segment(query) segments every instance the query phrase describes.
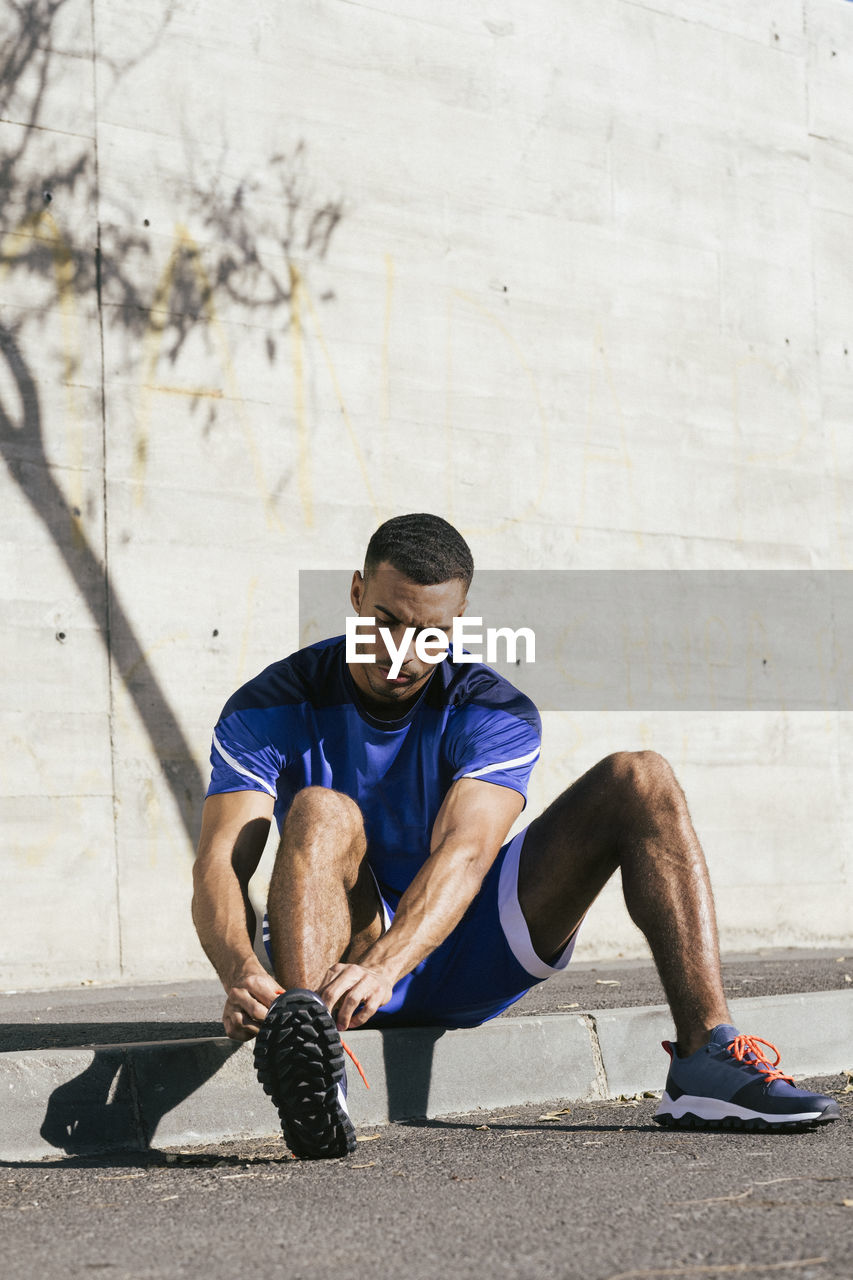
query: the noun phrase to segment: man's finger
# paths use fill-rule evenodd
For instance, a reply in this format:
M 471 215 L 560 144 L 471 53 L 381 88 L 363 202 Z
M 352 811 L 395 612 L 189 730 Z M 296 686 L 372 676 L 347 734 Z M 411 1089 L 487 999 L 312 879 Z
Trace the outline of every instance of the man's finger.
M 268 1008 L 244 989 L 234 992 L 234 1001 L 238 1009 L 252 1020 L 259 1023 L 264 1021 L 268 1012 Z
M 222 1020 L 226 1033 L 230 1038 L 241 1041 L 254 1037 L 258 1032 L 268 1013 L 267 1007 L 253 997 L 244 989 L 231 989 L 224 1007 Z
M 260 1025 L 253 1021 L 243 1019 L 238 1016 L 224 1020 L 225 1029 L 227 1036 L 235 1041 L 244 1042 L 255 1037 L 260 1030 Z
M 356 1011 L 349 1024 L 350 1028 L 354 1029 L 364 1024 L 370 1019 L 380 1006 L 381 1002 L 381 993 L 377 992 L 366 999 L 363 1003 L 361 1008 Z
M 283 990 L 271 979 L 265 977 L 249 979 L 242 986 L 235 989 L 244 990 L 252 997 L 268 1008 L 278 996 L 284 994 Z
M 336 1006 L 332 1005 L 333 1014 L 338 1030 L 343 1031 L 347 1030 L 351 1024 L 351 1018 L 353 1013 L 359 1002 L 352 999 L 349 994 L 340 1000 Z
M 323 987 L 319 993 L 324 1002 L 331 1010 L 344 997 L 351 987 L 361 980 L 363 976 L 361 972 L 354 971 L 350 966 L 340 973 L 330 982 Z
M 364 995 L 359 993 L 358 988 L 354 987 L 348 993 L 339 1005 L 337 1017 L 340 1029 L 345 1029 L 352 1025 L 352 1020 L 357 1009 L 364 999 Z

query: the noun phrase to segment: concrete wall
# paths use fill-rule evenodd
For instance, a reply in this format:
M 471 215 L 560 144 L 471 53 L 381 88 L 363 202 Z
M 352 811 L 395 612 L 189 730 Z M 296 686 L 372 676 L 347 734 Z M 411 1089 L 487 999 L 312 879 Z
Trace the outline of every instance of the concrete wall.
M 0 92 L 0 554 L 3 568 L 2 985 L 13 987 L 184 977 L 209 972 L 189 922 L 190 873 L 212 722 L 235 685 L 297 644 L 297 569 L 355 565 L 378 520 L 405 509 L 435 509 L 460 525 L 483 568 L 849 568 L 853 554 L 853 9 L 845 0 L 573 0 L 428 0 L 262 0 L 237 12 L 227 0 L 28 0 L 0 8 L 7 53 Z M 726 947 L 849 943 L 853 904 L 853 725 L 845 714 L 551 714 L 529 813 L 610 749 L 651 745 L 670 756 L 686 788 L 712 866 Z M 632 954 L 643 948 L 613 888 L 588 923 L 580 955 Z

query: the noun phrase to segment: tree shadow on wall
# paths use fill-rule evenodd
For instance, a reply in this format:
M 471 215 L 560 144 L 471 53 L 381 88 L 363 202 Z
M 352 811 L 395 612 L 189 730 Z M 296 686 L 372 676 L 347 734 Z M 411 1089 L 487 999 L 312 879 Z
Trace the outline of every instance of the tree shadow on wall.
M 111 325 L 124 327 L 132 352 L 154 327 L 162 356 L 174 365 L 191 334 L 206 327 L 217 299 L 251 311 L 269 363 L 277 357 L 276 335 L 287 332 L 300 271 L 325 257 L 343 212 L 342 201 L 317 197 L 312 189 L 305 142 L 267 158 L 263 188 L 255 177 L 226 181 L 221 163 L 207 179 L 191 181 L 186 199 L 191 213 L 207 238 L 203 248 L 187 237 L 175 245 L 167 298 L 154 265 L 151 237 L 139 228 L 138 214 L 81 229 L 62 217 L 65 208 L 98 209 L 98 173 L 90 139 L 59 132 L 45 116 L 48 99 L 65 74 L 79 75 L 83 60 L 56 53 L 71 37 L 61 23 L 74 7 L 66 0 L 31 0 L 11 6 L 17 26 L 0 64 L 0 117 L 4 143 L 0 156 L 0 289 L 9 296 L 33 301 L 0 306 L 0 449 L 11 477 L 44 524 L 97 627 L 113 667 L 126 686 L 175 801 L 191 845 L 195 843 L 199 804 L 205 784 L 182 728 L 148 660 L 97 540 L 99 512 L 75 505 L 65 493 L 45 443 L 44 392 L 40 392 L 34 358 L 44 340 L 44 316 L 65 307 L 69 296 L 94 300 L 100 327 L 108 304 Z M 123 64 L 98 57 L 113 89 L 136 63 L 154 55 L 169 26 L 172 8 L 168 5 L 150 41 Z M 65 352 L 63 383 L 73 387 L 80 374 L 77 358 Z M 103 359 L 101 355 L 100 417 L 87 426 L 99 436 L 104 432 Z M 206 430 L 218 430 L 214 404 Z M 194 154 L 192 139 L 184 139 L 188 158 Z M 44 151 L 46 137 L 56 144 Z

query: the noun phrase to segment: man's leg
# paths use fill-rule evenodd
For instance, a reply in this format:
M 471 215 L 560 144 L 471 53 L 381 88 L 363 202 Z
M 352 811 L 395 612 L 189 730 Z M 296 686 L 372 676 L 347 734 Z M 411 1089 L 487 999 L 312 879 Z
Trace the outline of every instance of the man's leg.
M 308 787 L 296 795 L 286 818 L 270 884 L 267 910 L 275 975 L 283 987 L 318 988 L 329 967 L 343 958 L 356 960 L 382 935 L 383 921 L 376 885 L 365 859 L 366 841 L 360 809 L 349 797 L 325 787 Z
M 296 794 L 287 816 L 271 880 L 267 911 L 275 975 L 286 990 L 272 1005 L 256 1041 L 254 1055 L 257 1075 L 278 1110 L 284 1136 L 294 1155 L 305 1158 L 341 1157 L 354 1149 L 356 1137 L 348 1112 L 343 1048 L 332 1017 L 316 992 L 329 968 L 343 958 L 357 959 L 381 935 L 383 924 L 379 895 L 365 859 L 366 843 L 360 810 L 351 799 L 328 788 L 310 787 Z
M 537 954 L 545 961 L 559 953 L 610 876 L 621 867 L 623 890 L 629 914 L 648 940 L 674 1018 L 680 1053 L 690 1054 L 706 1042 L 708 1030 L 730 1020 L 722 985 L 713 901 L 704 857 L 689 815 L 685 797 L 668 763 L 654 752 L 622 753 L 607 757 L 578 780 L 529 826 L 519 866 L 519 900 Z
M 689 816 L 684 796 L 668 764 L 654 752 L 618 753 L 599 763 L 564 793 L 528 828 L 519 865 L 518 896 L 535 951 L 545 962 L 560 952 L 609 876 L 620 866 L 626 906 L 649 942 L 676 1024 L 678 1055 L 670 1045 L 672 1060 L 662 1100 L 654 1118 L 663 1125 L 683 1127 L 808 1128 L 840 1118 L 839 1106 L 829 1097 L 800 1090 L 760 1048 L 765 1042 L 738 1033 L 731 1023 L 722 987 L 714 909 L 704 858 Z

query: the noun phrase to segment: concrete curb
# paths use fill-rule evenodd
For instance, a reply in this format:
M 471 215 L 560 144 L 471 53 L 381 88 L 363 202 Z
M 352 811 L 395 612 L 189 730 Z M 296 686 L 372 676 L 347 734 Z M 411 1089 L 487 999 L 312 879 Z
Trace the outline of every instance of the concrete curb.
M 0 1097 L 4 1098 L 0 1159 L 12 1161 L 163 1146 L 190 1146 L 237 1138 L 276 1136 L 277 1117 L 254 1077 L 251 1045 L 237 1046 L 225 1037 L 79 1049 L 0 1054 Z M 673 1035 L 666 1006 L 498 1019 L 477 1029 L 447 1032 L 431 1029 L 360 1031 L 346 1037 L 372 1084 L 368 1092 L 350 1070 L 350 1103 L 355 1126 L 383 1124 L 395 1119 L 429 1117 L 529 1103 L 614 1097 L 662 1088 L 667 1064 L 658 1042 Z M 780 1045 L 786 1069 L 798 1075 L 834 1074 L 853 1065 L 853 991 L 828 991 L 809 994 L 735 1000 L 730 1007 L 737 1026 Z
M 767 1040 L 779 1047 L 784 1069 L 797 1076 L 833 1074 L 853 1066 L 853 991 L 826 991 L 804 994 L 736 999 L 728 1002 L 735 1025 L 750 1034 Z M 666 1060 L 660 1049 L 660 1040 L 672 1038 L 673 1032 L 671 1016 L 666 1006 L 600 1011 L 594 1017 L 606 1077 L 608 1096 L 614 1097 L 663 1088 Z

